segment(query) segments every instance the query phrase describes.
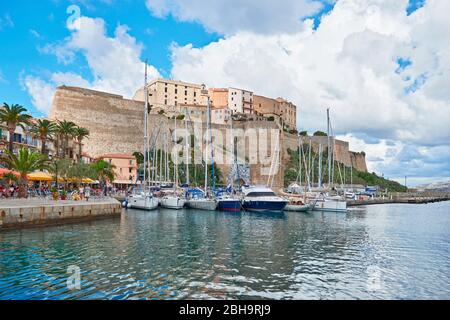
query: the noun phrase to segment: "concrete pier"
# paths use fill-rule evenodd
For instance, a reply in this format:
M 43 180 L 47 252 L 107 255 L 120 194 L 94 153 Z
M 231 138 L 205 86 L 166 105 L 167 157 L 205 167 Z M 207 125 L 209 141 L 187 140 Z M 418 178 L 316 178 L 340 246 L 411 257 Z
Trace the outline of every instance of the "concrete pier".
M 120 202 L 112 198 L 106 198 L 102 199 L 93 199 L 89 201 L 56 201 L 44 199 L 14 199 L 0 200 L 0 232 L 3 230 L 30 227 L 54 225 L 92 220 L 96 219 L 120 216 L 122 210 Z
M 450 200 L 450 197 L 446 196 L 440 197 L 415 197 L 393 198 L 378 198 L 363 200 L 353 200 L 347 201 L 347 206 L 351 207 L 352 206 L 372 205 L 377 204 L 387 204 L 391 203 L 402 204 L 424 204 L 437 202 L 448 201 Z

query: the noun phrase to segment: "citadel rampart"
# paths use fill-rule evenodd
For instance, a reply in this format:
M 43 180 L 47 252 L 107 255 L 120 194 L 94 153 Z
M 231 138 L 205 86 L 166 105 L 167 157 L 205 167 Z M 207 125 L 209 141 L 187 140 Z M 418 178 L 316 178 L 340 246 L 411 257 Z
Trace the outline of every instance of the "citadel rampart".
M 56 90 L 50 115 L 51 119 L 72 121 L 90 131 L 89 139 L 85 140 L 84 151 L 92 157 L 97 157 L 108 153 L 131 154 L 136 151 L 143 151 L 143 103 L 138 101 L 125 99 L 122 96 L 80 88 L 62 86 Z M 251 163 L 250 170 L 252 183 L 267 184 L 267 175 L 274 158 L 273 150 L 281 147 L 281 165 L 274 178 L 273 186 L 283 186 L 284 165 L 288 159 L 287 149 L 297 149 L 298 141 L 295 135 L 280 132 L 277 125 L 273 122 L 267 121 L 233 121 L 233 133 L 237 138 L 237 150 L 242 159 Z M 230 127 L 226 125 L 218 125 L 214 124 L 212 128 L 214 143 L 215 154 L 218 159 L 230 154 L 231 137 L 227 135 L 227 131 Z M 347 142 L 336 140 L 336 159 L 348 166 L 353 163 L 355 168 L 365 170 L 365 155 L 350 152 Z M 164 130 L 172 134 L 175 127 L 175 120 L 159 114 L 150 114 L 149 119 L 150 140 L 155 130 Z M 279 132 L 279 143 L 273 142 L 270 134 L 263 134 L 253 135 L 248 132 L 265 131 L 260 129 L 272 129 L 272 131 Z M 195 138 L 201 142 L 204 138 L 206 128 L 203 126 L 203 132 L 193 132 Z M 230 165 L 224 164 L 218 164 L 226 178 L 230 170 Z M 326 144 L 326 137 L 312 137 L 314 146 L 318 145 L 320 138 L 324 138 Z M 264 154 L 257 155 L 257 150 L 263 146 Z M 178 124 L 179 131 L 185 126 L 183 121 Z M 223 140 L 217 138 L 221 132 Z M 190 131 L 194 125 L 189 123 Z M 162 144 L 161 139 L 157 143 Z

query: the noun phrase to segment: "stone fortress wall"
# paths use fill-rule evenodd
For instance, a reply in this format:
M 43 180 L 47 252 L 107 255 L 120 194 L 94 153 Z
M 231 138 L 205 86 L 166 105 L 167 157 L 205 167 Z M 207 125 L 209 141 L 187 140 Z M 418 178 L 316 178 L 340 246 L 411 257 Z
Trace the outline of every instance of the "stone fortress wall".
M 56 90 L 50 115 L 51 119 L 72 121 L 90 131 L 90 135 L 84 144 L 84 152 L 95 158 L 108 153 L 131 154 L 136 151 L 143 151 L 143 102 L 125 99 L 122 96 L 80 88 L 62 86 Z M 298 141 L 296 136 L 288 133 L 280 133 L 278 142 L 272 140 L 270 135 L 260 135 L 256 137 L 251 134 L 244 135 L 250 129 L 271 129 L 275 132 L 280 132 L 276 123 L 268 121 L 233 121 L 233 131 L 237 138 L 237 147 L 238 153 L 243 153 L 242 158 L 253 163 L 250 168 L 252 182 L 256 184 L 267 184 L 267 174 L 274 156 L 270 151 L 274 142 L 283 150 L 280 161 L 281 165 L 274 177 L 273 186 L 283 186 L 284 165 L 288 159 L 287 149 L 297 149 Z M 348 142 L 336 140 L 336 148 L 337 160 L 349 166 L 354 163 L 354 167 L 360 170 L 366 170 L 364 155 L 351 152 L 348 147 Z M 175 120 L 159 114 L 149 114 L 149 137 L 153 136 L 154 130 L 172 132 L 175 127 Z M 216 158 L 230 156 L 229 145 L 225 146 L 219 138 L 214 144 Z M 214 124 L 212 128 L 213 136 L 217 136 L 220 132 L 227 143 L 232 141 L 231 137 L 227 137 L 227 130 L 230 126 Z M 231 169 L 231 165 L 218 164 L 222 171 L 225 179 Z M 262 147 L 266 146 L 268 150 L 261 155 L 257 156 L 257 146 Z M 318 147 L 319 140 L 327 137 L 313 137 L 313 144 Z M 194 132 L 195 139 L 202 141 L 202 132 Z M 184 121 L 179 121 L 178 126 L 181 138 Z M 205 131 L 206 125 L 202 125 Z

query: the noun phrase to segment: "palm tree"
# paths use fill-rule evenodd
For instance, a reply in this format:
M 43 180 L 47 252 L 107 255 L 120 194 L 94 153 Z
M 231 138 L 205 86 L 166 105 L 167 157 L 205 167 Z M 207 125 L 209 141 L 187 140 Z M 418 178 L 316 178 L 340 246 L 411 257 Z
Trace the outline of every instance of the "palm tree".
M 103 160 L 99 160 L 95 162 L 90 165 L 95 173 L 95 178 L 100 181 L 102 186 L 106 193 L 105 185 L 106 186 L 107 181 L 113 182 L 115 178 L 115 171 L 114 173 L 115 166 L 110 163 Z
M 13 153 L 13 138 L 15 130 L 19 126 L 25 129 L 25 125 L 29 124 L 31 116 L 25 113 L 27 109 L 17 104 L 12 104 L 11 106 L 4 102 L 3 108 L 0 108 L 0 122 L 6 123 L 9 133 L 9 145 L 8 150 Z
M 64 158 L 67 156 L 67 152 L 69 141 L 70 138 L 74 137 L 75 129 L 76 128 L 76 124 L 70 121 L 69 121 L 63 120 L 65 121 L 59 121 L 57 126 L 58 126 L 58 139 L 61 144 L 61 151 L 62 149 L 61 157 Z M 58 149 L 59 147 L 59 142 L 58 144 Z
M 16 155 L 12 152 L 8 150 L 5 153 L 5 155 L 2 160 L 9 168 L 9 169 L 17 171 L 20 173 L 19 186 L 19 198 L 27 198 L 27 190 L 28 180 L 27 175 L 37 170 L 40 170 L 48 168 L 48 157 L 37 152 L 31 151 L 31 152 L 26 148 L 20 148 L 18 155 Z
M 137 151 L 133 153 L 133 155 L 136 159 L 138 165 L 139 165 L 143 164 L 144 160 L 144 156 L 141 152 L 137 152 Z
M 81 164 L 82 156 L 82 143 L 83 139 L 88 138 L 89 134 L 90 134 L 88 129 L 81 127 L 76 127 L 74 130 L 74 136 L 77 141 L 79 149 L 78 152 L 78 160 Z
M 47 154 L 46 144 L 47 140 L 52 139 L 57 131 L 58 129 L 57 125 L 53 122 L 49 120 L 45 119 L 40 119 L 32 126 L 32 131 L 36 137 L 40 139 L 42 144 L 41 149 L 41 153 L 43 154 Z

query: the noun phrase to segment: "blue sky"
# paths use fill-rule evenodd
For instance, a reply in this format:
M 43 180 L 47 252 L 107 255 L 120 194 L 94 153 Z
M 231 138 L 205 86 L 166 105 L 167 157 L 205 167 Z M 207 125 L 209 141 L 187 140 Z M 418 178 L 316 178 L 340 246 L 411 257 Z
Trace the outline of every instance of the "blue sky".
M 0 1 L 0 102 L 23 104 L 34 116 L 46 116 L 54 88 L 62 82 L 69 85 L 84 85 L 129 96 L 140 86 L 143 61 L 147 58 L 155 76 L 171 77 L 212 86 L 239 86 L 271 97 L 283 96 L 299 106 L 299 130 L 325 130 L 324 114 L 327 107 L 331 106 L 336 134 L 348 140 L 352 149 L 369 153 L 369 169 L 401 181 L 406 173 L 414 184 L 450 178 L 450 135 L 447 117 L 450 112 L 450 96 L 448 92 L 450 55 L 449 20 L 445 14 L 450 11 L 450 1 L 436 0 L 285 0 L 272 1 L 258 0 L 69 0 L 54 0 L 28 1 Z M 67 8 L 75 3 L 80 9 L 81 16 L 89 19 L 82 29 L 74 31 L 67 27 Z M 106 50 L 116 50 L 109 55 L 96 47 L 96 42 L 109 45 Z M 64 63 L 56 57 L 58 50 L 71 60 Z M 89 41 L 90 32 L 97 32 L 93 43 Z M 111 71 L 101 65 L 111 61 Z M 128 51 L 132 57 L 120 56 Z
M 2 19 L 10 18 L 13 24 L 1 27 L 0 36 L 2 47 L 9 49 L 0 51 L 0 68 L 3 80 L 0 84 L 0 96 L 2 101 L 23 104 L 35 115 L 43 115 L 33 105 L 29 95 L 19 82 L 22 72 L 43 73 L 56 70 L 61 71 L 73 71 L 80 74 L 87 79 L 92 79 L 92 75 L 84 60 L 82 55 L 78 54 L 76 62 L 66 66 L 59 64 L 54 56 L 40 53 L 38 49 L 49 43 L 55 43 L 69 36 L 70 32 L 66 27 L 66 22 L 69 16 L 65 11 L 74 1 L 41 0 L 43 1 L 0 1 L 0 11 L 3 15 Z M 205 32 L 202 26 L 196 23 L 186 23 L 174 21 L 171 17 L 161 19 L 153 17 L 147 9 L 143 1 L 129 0 L 125 1 L 117 1 L 112 5 L 103 4 L 83 5 L 83 1 L 75 2 L 80 7 L 82 15 L 104 18 L 108 33 L 112 33 L 118 24 L 126 24 L 130 29 L 130 34 L 144 44 L 142 58 L 147 57 L 163 76 L 169 76 L 171 67 L 169 47 L 172 42 L 183 44 L 192 43 L 196 46 L 202 46 L 218 39 L 220 35 L 213 33 Z
M 18 103 L 24 105 L 36 116 L 44 115 L 34 107 L 28 94 L 21 83 L 21 78 L 25 72 L 34 73 L 44 73 L 56 70 L 64 72 L 75 72 L 81 75 L 86 79 L 92 80 L 92 75 L 84 60 L 82 55 L 78 54 L 75 63 L 65 66 L 58 63 L 54 56 L 42 53 L 38 50 L 49 43 L 56 43 L 69 36 L 71 32 L 65 27 L 69 15 L 66 11 L 70 5 L 75 4 L 80 7 L 82 16 L 100 17 L 105 20 L 108 34 L 113 33 L 115 27 L 119 24 L 127 25 L 130 29 L 130 34 L 143 44 L 142 59 L 148 58 L 163 76 L 169 77 L 172 65 L 170 58 L 170 45 L 175 42 L 181 46 L 191 43 L 195 47 L 202 47 L 223 37 L 220 33 L 206 30 L 201 24 L 194 22 L 181 22 L 171 16 L 160 18 L 154 17 L 146 7 L 145 2 L 137 0 L 113 1 L 113 4 L 91 1 L 40 0 L 42 1 L 0 1 L 0 36 L 2 47 L 8 49 L 0 51 L 0 96 L 3 102 Z M 334 3 L 330 1 L 322 1 L 323 7 L 319 12 L 307 17 L 314 19 L 315 28 L 320 24 L 320 17 L 333 9 Z M 424 4 L 425 0 L 411 0 L 407 9 L 410 14 Z

